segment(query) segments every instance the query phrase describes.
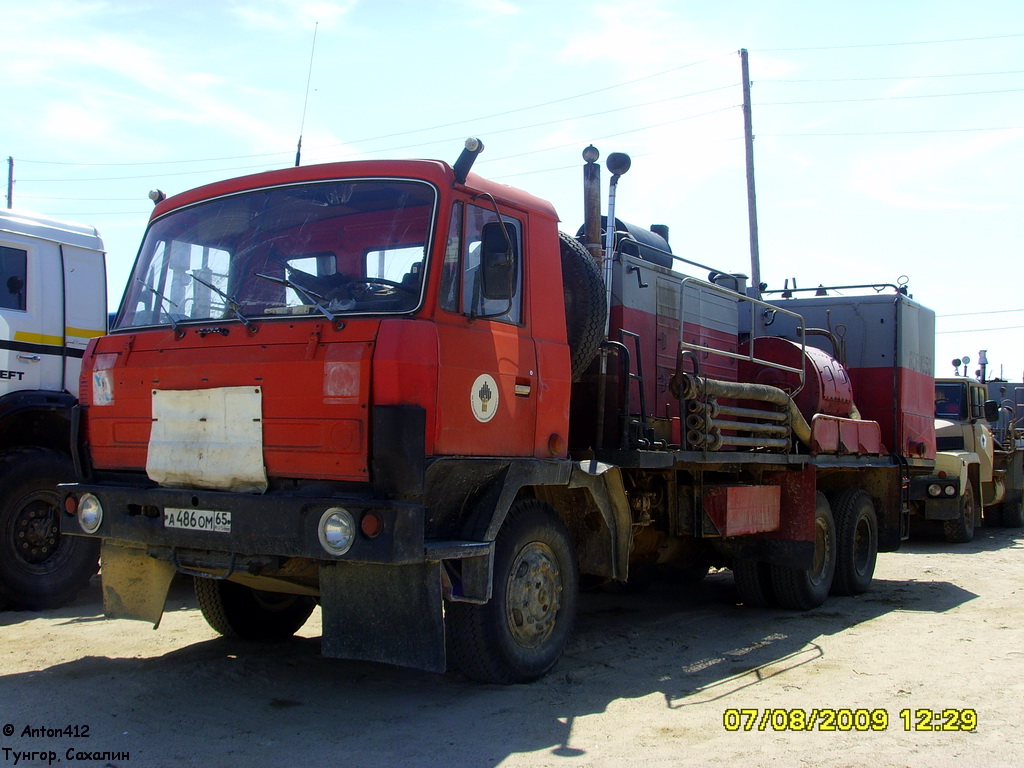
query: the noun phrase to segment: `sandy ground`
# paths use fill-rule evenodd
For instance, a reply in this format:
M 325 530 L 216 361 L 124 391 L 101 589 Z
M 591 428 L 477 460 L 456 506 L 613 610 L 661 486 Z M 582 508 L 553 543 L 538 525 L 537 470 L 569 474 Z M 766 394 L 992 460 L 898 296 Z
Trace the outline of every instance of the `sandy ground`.
M 909 542 L 901 552 L 880 556 L 874 589 L 856 598 L 832 598 L 822 607 L 804 614 L 738 607 L 730 573 L 712 574 L 696 592 L 658 586 L 642 597 L 600 593 L 584 596 L 575 638 L 553 673 L 537 683 L 507 688 L 472 684 L 460 678 L 319 657 L 318 613 L 292 642 L 253 646 L 220 638 L 201 619 L 186 581 L 175 586 L 160 630 L 136 622 L 104 620 L 96 581 L 71 607 L 43 613 L 0 612 L 0 727 L 0 765 L 15 765 L 15 752 L 54 751 L 65 765 L 75 753 L 127 752 L 127 759 L 70 760 L 75 765 L 156 766 L 622 766 L 784 765 L 789 766 L 1019 766 L 1024 737 L 1024 533 L 984 529 L 971 544 L 954 546 L 935 541 Z M 22 735 L 26 725 L 52 729 L 87 725 L 89 738 Z M 959 726 L 970 710 L 977 714 L 977 729 L 942 731 L 930 726 Z M 802 731 L 796 709 L 819 712 L 813 729 Z M 917 709 L 937 712 L 931 723 Z M 740 731 L 726 729 L 738 716 Z

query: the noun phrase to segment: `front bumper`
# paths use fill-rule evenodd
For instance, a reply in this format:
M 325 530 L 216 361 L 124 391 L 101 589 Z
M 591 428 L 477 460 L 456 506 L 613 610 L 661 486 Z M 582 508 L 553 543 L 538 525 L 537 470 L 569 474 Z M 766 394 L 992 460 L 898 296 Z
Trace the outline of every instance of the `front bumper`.
M 82 529 L 75 514 L 61 515 L 62 534 L 89 536 L 154 549 L 167 549 L 174 553 L 176 565 L 189 566 L 189 560 L 205 560 L 199 553 L 223 553 L 244 558 L 266 556 L 286 558 L 298 557 L 324 561 L 391 564 L 397 565 L 419 563 L 425 560 L 424 509 L 421 505 L 383 500 L 370 496 L 318 497 L 288 493 L 248 494 L 186 489 L 148 488 L 107 484 L 80 483 L 60 486 L 63 496 L 79 498 L 85 493 L 91 493 L 99 499 L 104 511 L 102 522 L 95 533 L 89 534 Z M 333 507 L 343 507 L 351 513 L 357 528 L 355 541 L 347 553 L 339 556 L 324 550 L 318 535 L 318 525 L 324 511 Z M 231 514 L 231 532 L 202 531 L 167 527 L 164 520 L 164 508 L 223 511 Z M 375 536 L 369 536 L 361 530 L 361 519 L 372 511 L 384 522 Z M 195 562 L 198 567 L 209 567 L 203 563 Z
M 941 520 L 956 519 L 960 513 L 960 498 L 963 490 L 958 477 L 941 477 L 937 476 L 913 477 L 908 488 L 910 502 L 922 502 L 910 505 L 912 510 L 916 509 L 922 511 L 924 519 Z M 930 488 L 934 489 L 937 485 L 940 492 L 937 496 L 929 492 Z

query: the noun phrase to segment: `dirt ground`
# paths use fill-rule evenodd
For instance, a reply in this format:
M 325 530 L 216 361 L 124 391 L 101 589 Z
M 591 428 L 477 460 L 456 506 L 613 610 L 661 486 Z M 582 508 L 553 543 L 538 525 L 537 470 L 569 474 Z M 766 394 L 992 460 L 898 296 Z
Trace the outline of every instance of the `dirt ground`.
M 97 580 L 71 607 L 37 614 L 0 612 L 0 765 L 12 765 L 23 752 L 53 751 L 64 764 L 130 766 L 560 766 L 701 766 L 710 764 L 812 766 L 1019 766 L 1024 737 L 1024 532 L 984 528 L 970 545 L 949 545 L 936 541 L 909 541 L 900 552 L 880 556 L 873 590 L 856 598 L 831 598 L 823 607 L 803 614 L 739 607 L 730 573 L 714 573 L 694 592 L 659 585 L 642 597 L 601 593 L 584 596 L 574 640 L 553 673 L 537 683 L 506 688 L 368 663 L 324 659 L 319 654 L 319 619 L 316 613 L 295 640 L 277 645 L 251 645 L 219 638 L 201 619 L 187 581 L 176 584 L 159 631 L 137 622 L 104 620 Z M 88 726 L 88 738 L 52 734 L 68 726 Z M 37 738 L 26 734 L 25 726 L 52 730 Z M 961 730 L 975 711 L 977 729 Z M 46 764 L 20 757 L 18 765 Z

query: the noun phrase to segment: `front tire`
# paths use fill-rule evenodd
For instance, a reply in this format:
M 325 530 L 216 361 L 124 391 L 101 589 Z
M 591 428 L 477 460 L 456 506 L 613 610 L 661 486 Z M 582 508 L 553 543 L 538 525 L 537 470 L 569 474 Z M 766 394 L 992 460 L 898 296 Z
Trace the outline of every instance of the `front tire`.
M 229 581 L 210 578 L 194 577 L 194 587 L 198 604 L 204 618 L 213 629 L 224 636 L 254 641 L 266 641 L 283 640 L 293 635 L 304 625 L 316 606 L 316 600 L 311 596 L 262 591 Z
M 973 490 L 973 485 L 969 479 L 965 485 L 964 492 L 960 498 L 959 514 L 957 518 L 943 521 L 943 532 L 946 541 L 952 543 L 967 543 L 973 540 L 977 518 L 977 504 Z
M 540 678 L 554 666 L 565 648 L 574 622 L 578 599 L 579 581 L 575 552 L 564 524 L 549 505 L 534 499 L 523 499 L 513 505 L 496 538 L 491 601 L 483 605 L 455 602 L 446 604 L 446 623 L 449 653 L 456 666 L 469 678 L 484 683 L 507 684 L 529 682 Z
M 781 607 L 796 610 L 807 610 L 821 605 L 827 597 L 831 588 L 836 566 L 836 530 L 830 506 L 824 494 L 818 492 L 816 496 L 815 513 L 815 551 L 811 569 L 800 569 L 776 564 L 772 565 L 772 578 L 776 596 Z
M 61 454 L 41 448 L 26 448 L 12 451 L 0 458 L 0 591 L 0 604 L 6 602 L 14 609 L 39 610 L 59 607 L 73 599 L 87 584 L 98 569 L 99 539 L 62 535 L 59 530 L 61 499 L 56 486 L 76 477 L 72 462 Z

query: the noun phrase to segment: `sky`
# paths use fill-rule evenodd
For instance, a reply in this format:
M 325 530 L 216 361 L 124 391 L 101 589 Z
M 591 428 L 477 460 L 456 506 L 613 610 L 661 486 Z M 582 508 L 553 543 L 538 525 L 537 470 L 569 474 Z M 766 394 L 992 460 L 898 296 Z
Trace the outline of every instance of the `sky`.
M 903 283 L 915 300 L 936 311 L 936 375 L 953 375 L 952 359 L 988 353 L 988 376 L 1024 381 L 1022 247 L 1024 240 L 1024 3 L 1019 0 L 773 0 L 267 0 L 133 0 L 0 0 L 0 79 L 5 106 L 0 127 L 0 157 L 13 159 L 13 207 L 97 226 L 108 251 L 108 303 L 116 309 L 150 213 L 149 189 L 173 194 L 215 180 L 293 165 L 300 134 L 303 164 L 377 158 L 435 158 L 454 162 L 467 135 L 480 137 L 486 146 L 473 171 L 552 201 L 566 231 L 574 233 L 582 221 L 582 149 L 630 154 L 633 166 L 617 185 L 616 217 L 641 226 L 668 224 L 673 252 L 731 272 L 751 273 L 739 49 L 749 51 L 760 271 L 769 288 Z

